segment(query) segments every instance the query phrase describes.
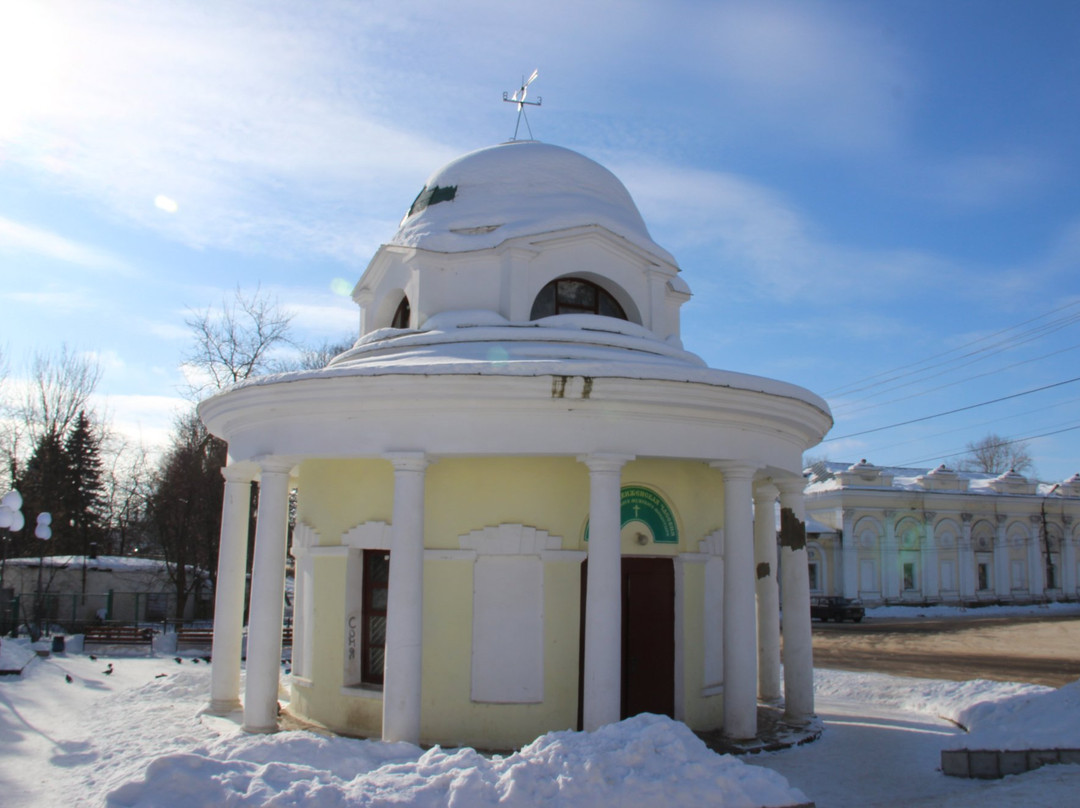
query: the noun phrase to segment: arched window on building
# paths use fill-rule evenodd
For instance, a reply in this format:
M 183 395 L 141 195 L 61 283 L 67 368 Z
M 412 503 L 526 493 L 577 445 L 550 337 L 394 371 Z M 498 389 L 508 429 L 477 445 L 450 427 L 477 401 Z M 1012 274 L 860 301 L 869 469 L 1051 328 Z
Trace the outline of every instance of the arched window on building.
M 581 278 L 567 277 L 551 281 L 541 289 L 534 301 L 530 315 L 531 320 L 561 314 L 596 314 L 625 320 L 629 320 L 623 308 L 611 294 L 597 284 Z
M 410 327 L 411 309 L 408 297 L 404 295 L 392 319 L 391 327 L 401 329 L 406 329 Z

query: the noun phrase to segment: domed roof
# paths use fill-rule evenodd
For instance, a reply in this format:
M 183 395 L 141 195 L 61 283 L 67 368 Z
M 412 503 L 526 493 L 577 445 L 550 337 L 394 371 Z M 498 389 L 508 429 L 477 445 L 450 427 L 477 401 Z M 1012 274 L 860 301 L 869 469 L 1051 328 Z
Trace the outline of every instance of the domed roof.
M 674 265 L 673 257 L 653 241 L 632 198 L 618 178 L 598 163 L 572 150 L 534 141 L 513 141 L 471 152 L 448 163 L 429 177 L 390 243 L 442 252 L 460 252 L 493 247 L 508 239 L 591 225 L 600 225 Z

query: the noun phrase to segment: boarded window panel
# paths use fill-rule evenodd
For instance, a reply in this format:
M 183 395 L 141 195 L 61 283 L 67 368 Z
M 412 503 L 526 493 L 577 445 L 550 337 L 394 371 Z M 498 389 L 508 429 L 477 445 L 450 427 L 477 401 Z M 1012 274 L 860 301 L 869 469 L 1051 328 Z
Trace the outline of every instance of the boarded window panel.
M 535 556 L 482 557 L 474 565 L 474 580 L 471 697 L 476 702 L 507 703 L 539 703 L 543 701 L 543 562 Z

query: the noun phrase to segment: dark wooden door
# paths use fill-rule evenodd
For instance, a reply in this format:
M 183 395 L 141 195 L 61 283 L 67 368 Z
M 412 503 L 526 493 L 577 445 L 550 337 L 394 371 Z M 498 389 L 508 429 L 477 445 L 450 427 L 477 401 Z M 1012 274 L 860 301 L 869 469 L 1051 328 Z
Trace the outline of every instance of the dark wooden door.
M 622 557 L 622 650 L 621 719 L 647 711 L 674 717 L 674 663 L 675 649 L 674 626 L 674 567 L 672 559 Z M 578 728 L 582 727 L 585 612 L 588 560 L 582 564 L 581 581 L 581 629 L 580 638 Z
M 645 712 L 674 716 L 674 567 L 671 559 L 626 557 L 622 562 L 622 719 Z

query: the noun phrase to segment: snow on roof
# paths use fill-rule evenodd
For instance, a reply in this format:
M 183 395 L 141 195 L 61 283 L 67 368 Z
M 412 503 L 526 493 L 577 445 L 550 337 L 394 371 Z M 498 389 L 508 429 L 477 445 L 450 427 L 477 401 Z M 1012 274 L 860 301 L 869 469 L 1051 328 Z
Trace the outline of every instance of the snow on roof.
M 1000 474 L 950 469 L 940 465 L 933 469 L 923 467 L 915 468 L 905 467 L 873 466 L 864 460 L 856 464 L 832 461 L 820 461 L 803 471 L 807 479 L 806 493 L 818 493 L 854 488 L 881 489 L 882 485 L 870 485 L 862 486 L 841 480 L 841 474 L 856 469 L 871 470 L 882 478 L 891 478 L 891 489 L 923 492 L 936 490 L 926 485 L 920 478 L 933 477 L 944 473 L 967 483 L 959 492 L 998 496 L 1007 492 L 994 489 L 994 484 L 1003 481 L 1017 481 L 1024 482 L 1026 478 L 1012 471 Z M 1040 482 L 1035 484 L 1034 496 L 1050 496 L 1061 484 Z M 946 493 L 956 493 L 956 491 L 941 489 Z
M 512 323 L 494 312 L 447 312 L 431 318 L 420 330 L 384 329 L 370 333 L 348 351 L 334 358 L 326 368 L 254 377 L 230 389 L 340 376 L 422 375 L 571 376 L 688 382 L 752 391 L 800 400 L 828 413 L 828 406 L 822 398 L 793 384 L 758 376 L 709 368 L 699 357 L 672 343 L 659 340 L 645 328 L 629 322 L 597 315 L 560 315 L 522 324 Z
M 596 162 L 570 149 L 534 141 L 514 141 L 473 151 L 446 164 L 430 176 L 390 243 L 440 252 L 461 252 L 493 247 L 509 239 L 589 225 L 600 225 L 673 265 L 675 258 L 653 241 L 628 191 L 614 174 Z
M 167 567 L 166 561 L 151 558 L 127 556 L 110 556 L 100 555 L 95 558 L 78 555 L 59 555 L 42 557 L 37 556 L 7 559 L 7 565 L 36 568 L 44 563 L 45 568 L 82 568 L 85 559 L 87 571 L 136 572 L 146 572 L 159 573 Z

